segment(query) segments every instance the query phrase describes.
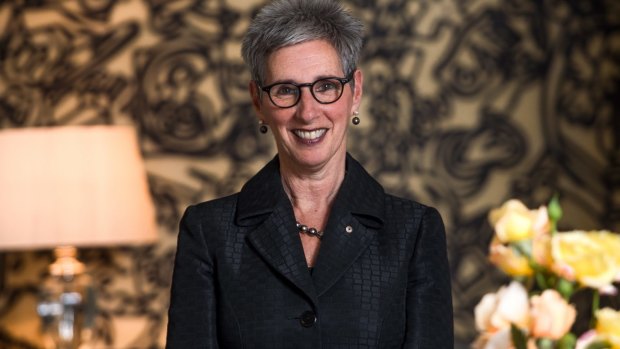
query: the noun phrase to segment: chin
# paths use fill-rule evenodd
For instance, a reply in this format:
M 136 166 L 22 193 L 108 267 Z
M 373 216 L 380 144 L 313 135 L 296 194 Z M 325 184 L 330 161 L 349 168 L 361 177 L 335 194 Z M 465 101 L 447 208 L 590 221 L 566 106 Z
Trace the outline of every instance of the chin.
M 314 151 L 316 152 L 301 154 L 296 154 L 293 160 L 300 165 L 309 168 L 319 167 L 325 165 L 331 161 L 336 160 L 341 158 L 339 155 L 341 151 L 327 153 L 327 152 Z M 342 150 L 343 155 L 346 153 L 346 149 Z

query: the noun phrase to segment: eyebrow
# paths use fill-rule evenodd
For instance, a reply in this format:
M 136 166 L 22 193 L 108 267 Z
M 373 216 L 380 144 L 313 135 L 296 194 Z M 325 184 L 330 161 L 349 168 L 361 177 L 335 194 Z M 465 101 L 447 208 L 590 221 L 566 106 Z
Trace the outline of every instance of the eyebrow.
M 273 82 L 263 85 L 266 86 L 277 84 L 298 84 L 313 83 L 320 80 L 331 78 L 342 78 L 342 77 L 335 75 L 320 75 L 313 80 L 308 82 L 298 82 L 294 80 L 290 79 L 281 80 L 277 80 Z

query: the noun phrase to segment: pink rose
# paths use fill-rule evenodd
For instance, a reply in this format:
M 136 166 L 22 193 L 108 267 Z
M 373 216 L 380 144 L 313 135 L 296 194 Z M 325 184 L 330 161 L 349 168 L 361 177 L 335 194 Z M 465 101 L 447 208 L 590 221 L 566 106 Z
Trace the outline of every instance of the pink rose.
M 538 296 L 531 297 L 531 308 L 530 315 L 531 319 L 530 326 L 530 332 L 533 337 L 540 338 L 547 338 L 555 340 L 559 339 L 569 331 L 576 318 L 576 309 L 571 305 L 555 290 L 548 289 Z

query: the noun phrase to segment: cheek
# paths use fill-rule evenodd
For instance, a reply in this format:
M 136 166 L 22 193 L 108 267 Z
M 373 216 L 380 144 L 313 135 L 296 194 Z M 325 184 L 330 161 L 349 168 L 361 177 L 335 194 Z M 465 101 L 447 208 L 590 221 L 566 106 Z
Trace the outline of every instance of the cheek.
M 347 124 L 351 116 L 351 105 L 349 104 L 343 104 L 343 105 L 336 109 L 332 111 L 331 116 L 332 114 L 332 119 L 334 123 L 338 123 Z
M 288 122 L 290 120 L 294 117 L 292 111 L 284 109 L 272 110 L 265 110 L 265 120 L 269 123 L 271 127 L 284 127 Z

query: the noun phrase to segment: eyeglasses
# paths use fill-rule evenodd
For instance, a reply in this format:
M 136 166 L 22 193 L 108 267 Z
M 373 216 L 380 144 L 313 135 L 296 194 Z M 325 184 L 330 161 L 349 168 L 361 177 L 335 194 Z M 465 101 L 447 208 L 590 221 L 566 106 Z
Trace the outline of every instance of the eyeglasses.
M 267 92 L 272 103 L 281 108 L 289 108 L 295 106 L 299 101 L 301 97 L 301 87 L 309 87 L 312 95 L 316 101 L 322 104 L 328 104 L 336 102 L 343 94 L 345 84 L 352 80 L 353 72 L 348 77 L 344 78 L 332 77 L 323 78 L 310 83 L 297 84 L 292 82 L 286 83 L 277 83 L 264 87 L 260 87 L 261 90 Z

